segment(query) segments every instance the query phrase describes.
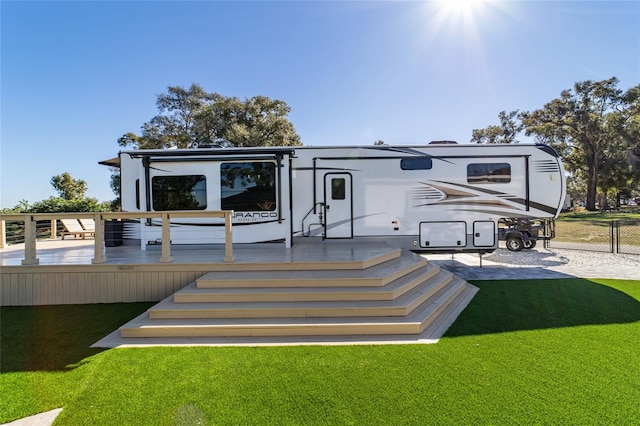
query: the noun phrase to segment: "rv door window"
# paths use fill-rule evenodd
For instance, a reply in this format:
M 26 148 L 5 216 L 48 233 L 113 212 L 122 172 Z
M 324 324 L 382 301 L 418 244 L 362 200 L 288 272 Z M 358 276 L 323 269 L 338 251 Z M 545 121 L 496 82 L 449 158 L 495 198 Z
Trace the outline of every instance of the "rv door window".
M 207 208 L 206 193 L 206 179 L 204 175 L 186 175 L 182 176 L 154 176 L 152 179 L 152 198 L 153 208 L 155 211 L 178 210 L 203 210 Z
M 276 165 L 272 162 L 239 162 L 237 163 L 224 163 L 220 164 L 221 194 L 221 209 L 239 211 L 276 211 Z
M 432 159 L 429 157 L 412 157 L 410 158 L 405 158 L 401 159 L 400 165 L 402 170 L 430 170 L 432 167 Z
M 475 184 L 496 183 L 509 183 L 511 180 L 511 166 L 507 163 L 475 163 L 467 165 L 467 182 Z
M 346 180 L 343 178 L 333 178 L 331 181 L 332 200 L 346 200 Z

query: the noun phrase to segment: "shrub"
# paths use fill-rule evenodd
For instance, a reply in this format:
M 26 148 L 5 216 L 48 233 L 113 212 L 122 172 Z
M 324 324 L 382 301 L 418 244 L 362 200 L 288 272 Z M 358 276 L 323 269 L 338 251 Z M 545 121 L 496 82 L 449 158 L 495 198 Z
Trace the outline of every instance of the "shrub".
M 96 198 L 91 198 L 91 197 L 80 199 L 68 200 L 58 197 L 53 197 L 36 202 L 29 208 L 29 213 L 56 213 L 79 212 L 94 212 L 111 211 L 111 203 L 107 202 L 100 203 Z

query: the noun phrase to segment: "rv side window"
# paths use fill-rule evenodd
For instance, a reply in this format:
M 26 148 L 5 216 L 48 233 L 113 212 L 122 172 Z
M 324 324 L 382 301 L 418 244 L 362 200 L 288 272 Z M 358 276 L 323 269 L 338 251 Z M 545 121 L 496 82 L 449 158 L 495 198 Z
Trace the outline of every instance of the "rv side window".
M 467 179 L 468 183 L 480 184 L 489 183 L 509 183 L 511 180 L 511 166 L 507 163 L 476 163 L 467 165 Z
M 432 159 L 429 157 L 413 157 L 411 158 L 405 158 L 401 159 L 400 165 L 402 170 L 430 170 L 432 167 Z
M 152 179 L 152 198 L 153 208 L 155 211 L 178 210 L 203 210 L 207 208 L 206 195 L 206 178 L 202 175 L 187 175 L 183 176 L 154 176 Z
M 248 211 L 276 211 L 276 165 L 272 162 L 240 162 L 238 163 L 224 163 L 220 164 L 221 204 L 221 210 Z
M 332 200 L 346 200 L 346 180 L 343 178 L 333 178 L 331 181 Z

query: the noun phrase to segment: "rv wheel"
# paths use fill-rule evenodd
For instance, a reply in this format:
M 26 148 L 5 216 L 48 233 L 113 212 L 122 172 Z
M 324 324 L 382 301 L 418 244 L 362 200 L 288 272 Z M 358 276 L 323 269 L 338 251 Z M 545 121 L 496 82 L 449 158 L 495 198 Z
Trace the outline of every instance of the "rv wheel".
M 518 237 L 511 237 L 507 239 L 506 244 L 507 248 L 511 251 L 517 252 L 520 251 L 524 248 L 524 243 L 522 239 Z
M 536 245 L 536 240 L 528 240 L 524 242 L 524 248 L 527 249 L 533 249 Z

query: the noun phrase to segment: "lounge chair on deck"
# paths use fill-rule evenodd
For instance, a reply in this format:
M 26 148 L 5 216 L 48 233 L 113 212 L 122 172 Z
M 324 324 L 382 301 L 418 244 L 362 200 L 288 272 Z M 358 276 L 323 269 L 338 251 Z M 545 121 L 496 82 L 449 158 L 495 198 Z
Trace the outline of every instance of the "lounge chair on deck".
M 60 219 L 65 229 L 61 233 L 61 239 L 64 240 L 65 235 L 73 235 L 75 239 L 80 235 L 84 240 L 86 236 L 95 237 L 95 224 L 93 230 L 87 230 L 83 228 L 78 220 L 74 219 Z
M 86 231 L 95 233 L 95 223 L 94 219 L 91 218 L 87 219 L 81 219 L 83 218 L 79 219 L 80 223 L 84 229 Z

